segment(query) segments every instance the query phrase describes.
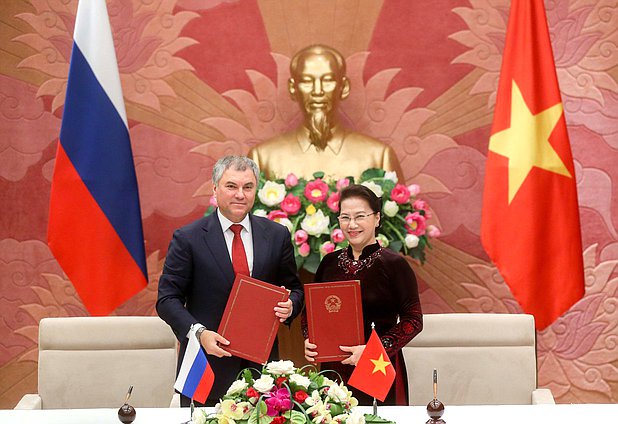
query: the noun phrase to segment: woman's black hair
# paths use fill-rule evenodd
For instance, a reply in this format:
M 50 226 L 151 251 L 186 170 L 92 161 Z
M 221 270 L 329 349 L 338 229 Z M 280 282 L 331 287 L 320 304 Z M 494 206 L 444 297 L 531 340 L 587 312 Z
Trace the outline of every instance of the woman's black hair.
M 345 200 L 351 198 L 359 198 L 367 202 L 373 213 L 380 213 L 380 217 L 381 219 L 382 199 L 375 194 L 371 189 L 363 185 L 357 184 L 346 186 L 340 193 L 339 206 Z M 382 221 L 380 218 L 380 222 L 375 231 L 375 235 L 377 235 Z

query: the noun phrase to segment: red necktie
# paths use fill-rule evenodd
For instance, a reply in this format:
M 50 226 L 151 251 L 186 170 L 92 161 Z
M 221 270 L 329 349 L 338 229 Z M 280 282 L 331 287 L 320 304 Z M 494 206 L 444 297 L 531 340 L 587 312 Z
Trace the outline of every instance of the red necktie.
M 249 267 L 244 246 L 242 239 L 240 235 L 243 226 L 239 224 L 234 224 L 229 227 L 234 234 L 232 245 L 232 262 L 235 273 L 250 276 Z

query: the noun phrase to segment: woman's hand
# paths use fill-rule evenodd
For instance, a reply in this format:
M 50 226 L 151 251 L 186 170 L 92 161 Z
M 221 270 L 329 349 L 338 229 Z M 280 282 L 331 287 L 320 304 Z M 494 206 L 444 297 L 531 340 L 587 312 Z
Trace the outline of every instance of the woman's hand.
M 304 344 L 304 353 L 305 359 L 309 362 L 315 362 L 315 361 L 314 357 L 318 355 L 318 352 L 314 350 L 318 347 L 314 344 L 309 342 L 309 339 L 305 339 Z
M 364 350 L 366 345 L 358 345 L 356 346 L 338 346 L 342 351 L 347 352 L 351 354 L 348 358 L 344 359 L 341 363 L 346 364 L 357 366 L 356 365 L 361 355 Z

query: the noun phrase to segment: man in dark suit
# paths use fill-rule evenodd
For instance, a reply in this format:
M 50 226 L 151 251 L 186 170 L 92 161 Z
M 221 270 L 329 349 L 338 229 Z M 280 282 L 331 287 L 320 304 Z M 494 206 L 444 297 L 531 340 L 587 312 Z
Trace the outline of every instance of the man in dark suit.
M 179 367 L 183 357 L 189 337 L 197 337 L 207 354 L 215 376 L 215 381 L 206 405 L 214 405 L 225 393 L 241 369 L 251 365 L 261 370 L 261 366 L 231 355 L 224 347 L 230 343 L 216 332 L 223 314 L 238 266 L 238 236 L 243 240 L 240 244 L 244 250 L 241 262 L 253 277 L 288 289 L 291 293 L 287 302 L 279 302 L 273 313 L 283 322 L 288 323 L 300 312 L 303 302 L 303 290 L 297 273 L 290 233 L 286 227 L 265 218 L 254 216 L 249 213 L 254 203 L 259 175 L 257 165 L 249 158 L 238 156 L 227 156 L 218 161 L 213 169 L 213 184 L 218 206 L 216 212 L 176 230 L 170 243 L 158 290 L 157 311 L 160 317 L 170 325 L 180 342 Z M 270 359 L 277 359 L 278 351 L 276 341 Z M 183 396 L 181 402 L 184 407 L 190 400 Z

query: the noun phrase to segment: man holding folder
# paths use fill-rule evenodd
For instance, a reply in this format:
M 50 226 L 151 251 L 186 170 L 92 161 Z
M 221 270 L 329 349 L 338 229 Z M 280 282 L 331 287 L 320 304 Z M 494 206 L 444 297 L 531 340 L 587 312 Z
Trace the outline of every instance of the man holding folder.
M 179 364 L 183 357 L 189 337 L 197 337 L 206 352 L 215 377 L 206 405 L 212 406 L 222 397 L 241 369 L 251 366 L 260 368 L 259 365 L 231 355 L 225 348 L 230 342 L 216 332 L 221 320 L 236 274 L 243 274 L 279 286 L 283 286 L 290 291 L 289 300 L 278 303 L 272 313 L 282 322 L 289 323 L 300 312 L 303 302 L 303 290 L 297 273 L 290 233 L 286 227 L 265 218 L 255 216 L 249 213 L 254 203 L 259 176 L 257 165 L 251 159 L 241 156 L 228 156 L 218 160 L 213 169 L 213 184 L 218 206 L 216 212 L 176 230 L 170 243 L 158 290 L 157 311 L 160 317 L 170 325 L 180 342 Z M 276 341 L 270 359 L 277 359 L 278 350 Z M 251 311 L 247 310 L 247 326 L 251 326 Z M 181 405 L 188 406 L 189 399 L 182 396 Z

